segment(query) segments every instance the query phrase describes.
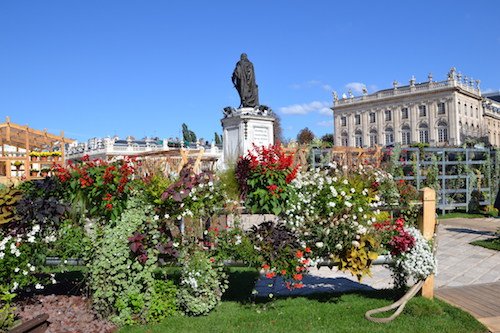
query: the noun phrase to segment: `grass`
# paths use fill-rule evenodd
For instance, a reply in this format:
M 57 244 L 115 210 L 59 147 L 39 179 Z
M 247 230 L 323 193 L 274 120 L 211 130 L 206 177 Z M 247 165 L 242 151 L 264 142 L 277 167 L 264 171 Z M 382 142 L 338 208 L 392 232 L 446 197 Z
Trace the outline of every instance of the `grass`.
M 122 328 L 120 333 L 157 332 L 201 332 L 205 333 L 216 332 L 236 332 L 240 333 L 255 332 L 352 332 L 360 333 L 365 332 L 375 333 L 381 332 L 436 332 L 471 333 L 488 332 L 486 328 L 469 314 L 438 300 L 429 300 L 418 297 L 411 300 L 401 315 L 390 324 L 378 324 L 367 321 L 364 317 L 365 311 L 390 304 L 401 295 L 389 290 L 359 294 L 355 293 L 339 295 L 325 294 L 312 295 L 305 297 L 292 297 L 273 300 L 268 299 L 251 301 L 249 297 L 258 272 L 247 270 L 235 270 L 230 274 L 230 288 L 225 295 L 222 303 L 207 316 L 198 317 L 174 316 L 157 325 L 134 326 Z
M 483 247 L 488 249 L 500 251 L 500 237 L 496 237 L 491 239 L 474 241 L 470 243 L 470 244 Z
M 453 212 L 447 213 L 443 215 L 438 215 L 438 219 L 461 218 L 480 218 L 489 217 L 491 216 L 479 213 L 468 213 L 464 211 L 457 211 Z

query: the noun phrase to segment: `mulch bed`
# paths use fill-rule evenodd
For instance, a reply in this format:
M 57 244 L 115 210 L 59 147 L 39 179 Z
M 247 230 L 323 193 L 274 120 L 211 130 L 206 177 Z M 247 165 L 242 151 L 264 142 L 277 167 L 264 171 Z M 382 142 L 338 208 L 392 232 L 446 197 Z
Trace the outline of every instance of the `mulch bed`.
M 37 295 L 18 303 L 16 313 L 23 322 L 45 313 L 49 315 L 48 321 L 50 324 L 47 333 L 78 332 L 96 332 L 109 333 L 113 332 L 118 328 L 108 321 L 98 319 L 91 309 L 90 304 L 90 300 L 84 296 L 53 295 Z
M 66 272 L 68 273 L 57 274 L 56 278 L 59 283 L 47 286 L 42 290 L 38 290 L 28 289 L 20 292 L 18 296 L 19 301 L 15 303 L 16 311 L 16 315 L 23 323 L 41 314 L 47 313 L 49 316 L 48 322 L 50 323 L 47 333 L 94 333 L 108 333 L 116 331 L 117 327 L 109 321 L 99 319 L 96 314 L 91 308 L 91 300 L 86 296 L 86 292 L 82 288 L 83 284 L 83 275 L 79 272 Z

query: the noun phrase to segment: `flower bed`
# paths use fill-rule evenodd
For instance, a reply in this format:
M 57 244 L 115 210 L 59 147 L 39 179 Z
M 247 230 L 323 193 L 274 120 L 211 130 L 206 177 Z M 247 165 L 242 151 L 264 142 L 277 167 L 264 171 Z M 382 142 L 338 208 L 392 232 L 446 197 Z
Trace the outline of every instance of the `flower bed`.
M 13 203 L 14 216 L 0 228 L 0 272 L 3 300 L 1 305 L 6 313 L 11 313 L 10 307 L 16 291 L 21 288 L 41 288 L 55 281 L 53 276 L 38 274 L 47 256 L 60 256 L 63 263 L 67 258 L 82 258 L 87 268 L 86 286 L 91 293 L 92 306 L 100 318 L 108 318 L 117 325 L 158 322 L 178 312 L 190 315 L 204 315 L 216 307 L 227 287 L 227 274 L 223 264 L 226 260 L 236 260 L 259 269 L 267 278 L 282 277 L 290 289 L 303 287 L 302 280 L 309 268 L 325 258 L 334 261 L 340 269 L 349 271 L 360 279 L 370 274 L 370 267 L 380 254 L 391 254 L 394 258 L 398 282 L 404 277 L 422 279 L 433 272 L 435 265 L 431 246 L 403 218 L 393 221 L 379 207 L 400 202 L 399 188 L 390 175 L 381 170 L 366 166 L 348 170 L 332 165 L 325 169 L 304 170 L 292 165 L 293 157 L 284 154 L 278 146 L 257 148 L 237 162 L 236 173 L 245 206 L 253 212 L 274 213 L 279 221 L 262 223 L 247 230 L 215 222 L 218 215 L 234 212 L 235 201 L 228 199 L 228 184 L 211 173 L 194 174 L 189 166 L 171 178 L 158 173 L 144 177 L 135 173 L 137 162 L 128 159 L 112 163 L 85 159 L 80 163 L 53 167 L 52 176 L 42 180 L 23 183 L 18 190 L 23 193 L 17 204 Z M 165 263 L 182 263 L 179 279 L 170 279 L 163 268 Z M 12 315 L 3 325 L 12 325 Z

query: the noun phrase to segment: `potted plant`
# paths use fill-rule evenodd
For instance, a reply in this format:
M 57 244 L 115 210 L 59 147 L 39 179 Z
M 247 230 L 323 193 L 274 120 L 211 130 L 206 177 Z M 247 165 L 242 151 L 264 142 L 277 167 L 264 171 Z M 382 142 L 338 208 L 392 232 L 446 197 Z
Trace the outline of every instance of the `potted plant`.
M 24 164 L 20 161 L 16 161 L 12 164 L 15 166 L 16 170 L 17 170 L 19 171 L 22 164 Z
M 52 160 L 54 161 L 58 161 L 62 155 L 62 152 L 58 151 L 53 151 L 52 153 L 51 151 Z
M 38 175 L 39 170 L 35 169 L 31 169 L 30 172 L 30 176 L 33 177 L 37 177 Z
M 50 168 L 42 168 L 40 171 L 41 176 L 43 177 L 47 177 L 49 172 L 50 172 Z
M 41 152 L 39 153 L 40 155 L 40 161 L 47 161 L 49 156 L 52 154 L 48 152 Z
M 40 153 L 35 151 L 33 151 L 29 153 L 29 157 L 30 156 L 32 161 L 37 161 L 39 159 Z

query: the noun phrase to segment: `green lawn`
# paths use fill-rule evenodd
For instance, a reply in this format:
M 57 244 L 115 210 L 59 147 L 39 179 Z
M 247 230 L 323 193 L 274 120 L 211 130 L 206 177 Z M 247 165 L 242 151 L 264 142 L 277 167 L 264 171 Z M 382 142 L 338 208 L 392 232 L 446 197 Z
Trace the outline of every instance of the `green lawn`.
M 444 214 L 445 215 L 438 214 L 438 219 L 458 218 L 482 218 L 489 217 L 491 216 L 477 213 L 469 213 L 462 211 L 455 211 L 457 212 L 452 212 Z
M 368 332 L 372 333 L 381 332 L 438 332 L 463 333 L 487 332 L 487 329 L 470 315 L 439 300 L 432 301 L 421 298 L 415 298 L 410 301 L 402 315 L 390 324 L 378 324 L 367 321 L 363 316 L 367 310 L 387 305 L 399 297 L 392 291 L 383 291 L 360 294 L 328 295 L 323 294 L 314 296 L 267 300 L 250 301 L 249 297 L 256 275 L 255 271 L 239 270 L 231 274 L 230 288 L 219 306 L 207 316 L 197 317 L 176 316 L 156 325 L 126 327 L 119 331 L 123 333 L 142 332 L 208 332 L 235 332 L 240 333 L 253 332 Z
M 500 251 L 500 237 L 495 237 L 497 238 L 494 238 L 486 240 L 480 240 L 472 242 L 470 244 L 483 247 L 489 249 Z

